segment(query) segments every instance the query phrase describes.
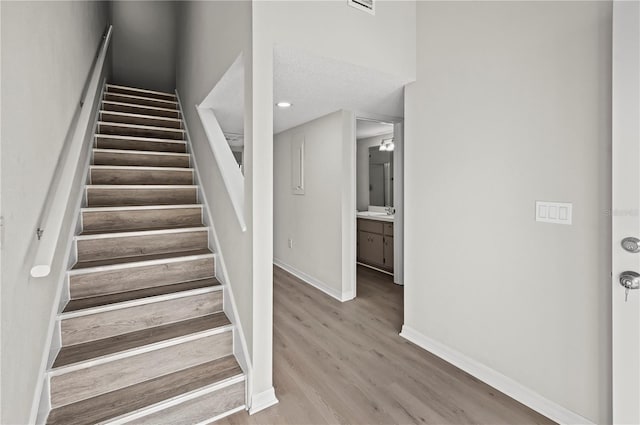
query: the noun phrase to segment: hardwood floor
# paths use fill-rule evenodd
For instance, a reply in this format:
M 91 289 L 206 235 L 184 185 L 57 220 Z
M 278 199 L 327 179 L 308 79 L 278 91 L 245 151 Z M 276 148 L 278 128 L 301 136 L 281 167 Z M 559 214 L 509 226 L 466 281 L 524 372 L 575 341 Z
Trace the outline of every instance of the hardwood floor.
M 221 420 L 219 424 L 407 424 L 416 423 L 439 424 L 545 424 L 553 422 L 442 360 L 398 336 L 402 323 L 403 288 L 393 284 L 387 275 L 358 266 L 358 298 L 342 304 L 278 268 L 274 268 L 274 384 L 279 404 L 252 416 L 243 411 Z

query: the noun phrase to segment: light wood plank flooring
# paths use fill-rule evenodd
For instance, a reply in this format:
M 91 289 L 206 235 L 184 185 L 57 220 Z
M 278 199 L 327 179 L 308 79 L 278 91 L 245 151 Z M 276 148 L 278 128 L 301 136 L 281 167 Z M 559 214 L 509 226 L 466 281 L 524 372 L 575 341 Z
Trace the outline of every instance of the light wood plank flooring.
M 340 303 L 278 268 L 274 268 L 274 383 L 279 404 L 252 416 L 243 411 L 222 420 L 221 424 L 406 424 L 417 423 L 440 424 L 545 424 L 553 422 L 398 336 L 402 323 L 403 287 L 392 284 L 389 276 L 358 266 L 358 298 L 346 303 Z

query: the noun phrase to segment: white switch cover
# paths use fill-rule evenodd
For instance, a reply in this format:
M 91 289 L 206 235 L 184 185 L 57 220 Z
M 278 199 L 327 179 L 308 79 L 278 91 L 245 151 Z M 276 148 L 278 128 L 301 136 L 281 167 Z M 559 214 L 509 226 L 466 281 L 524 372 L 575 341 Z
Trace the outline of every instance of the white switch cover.
M 541 222 L 560 224 L 571 225 L 572 223 L 572 203 L 565 203 L 541 201 L 536 201 L 535 209 L 536 213 L 536 221 Z

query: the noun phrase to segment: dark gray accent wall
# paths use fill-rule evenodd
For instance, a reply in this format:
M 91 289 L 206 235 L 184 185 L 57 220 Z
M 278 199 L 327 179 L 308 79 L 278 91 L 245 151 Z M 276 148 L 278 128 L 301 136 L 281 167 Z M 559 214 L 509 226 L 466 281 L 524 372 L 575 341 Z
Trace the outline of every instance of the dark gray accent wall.
M 110 15 L 114 30 L 112 44 L 112 83 L 167 92 L 173 92 L 176 86 L 176 69 L 177 21 L 176 17 L 177 9 L 176 3 L 172 1 L 113 1 L 110 5 Z

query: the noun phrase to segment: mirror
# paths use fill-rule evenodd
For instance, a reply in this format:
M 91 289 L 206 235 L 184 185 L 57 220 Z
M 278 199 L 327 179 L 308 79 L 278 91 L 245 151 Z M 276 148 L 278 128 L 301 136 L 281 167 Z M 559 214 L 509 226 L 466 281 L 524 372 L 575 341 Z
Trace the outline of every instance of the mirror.
M 369 147 L 369 205 L 374 206 L 389 207 L 393 206 L 393 151 L 380 151 L 378 146 Z

